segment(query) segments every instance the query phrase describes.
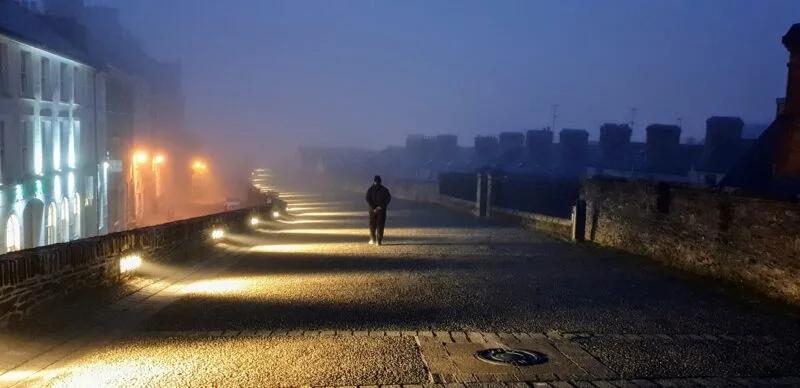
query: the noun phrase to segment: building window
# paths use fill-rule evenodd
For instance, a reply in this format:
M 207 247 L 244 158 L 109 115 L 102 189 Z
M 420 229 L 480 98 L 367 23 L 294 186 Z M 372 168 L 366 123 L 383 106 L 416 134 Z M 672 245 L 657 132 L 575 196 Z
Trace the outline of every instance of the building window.
M 20 78 L 20 92 L 23 97 L 31 97 L 32 93 L 32 88 L 30 76 L 31 58 L 31 52 L 21 51 L 20 71 L 21 69 Z
M 31 141 L 31 133 L 29 125 L 30 121 L 24 120 L 21 123 L 21 164 L 22 172 L 23 176 L 30 174 L 31 170 L 30 155 L 29 149 Z
M 67 64 L 61 62 L 59 74 L 60 78 L 60 98 L 62 102 L 66 102 L 70 101 L 72 88 L 70 85 L 70 81 L 67 70 L 68 69 Z
M 19 220 L 16 215 L 12 214 L 8 219 L 7 223 L 6 232 L 6 252 L 12 252 L 17 251 L 21 249 L 21 229 Z
M 67 155 L 66 150 L 66 143 L 69 130 L 69 120 L 62 120 L 58 123 L 60 127 L 56 136 L 57 142 L 58 154 L 59 166 L 67 164 L 63 162 Z
M 70 161 L 70 151 L 69 147 L 70 143 L 70 126 L 68 121 L 65 120 L 61 122 L 60 141 L 59 145 L 61 149 L 61 155 L 67 159 L 65 165 L 70 167 L 74 167 Z
M 41 57 L 41 87 L 42 99 L 47 100 L 52 100 L 52 88 L 50 82 L 50 62 L 48 58 Z
M 64 197 L 61 203 L 61 220 L 60 242 L 68 242 L 70 239 L 70 227 L 69 229 L 70 221 L 70 207 L 68 198 Z
M 56 225 L 57 221 L 57 211 L 55 203 L 51 202 L 48 206 L 47 210 L 46 221 L 46 245 L 50 245 L 54 244 L 58 242 Z
M 73 225 L 73 239 L 77 239 L 81 238 L 81 206 L 82 206 L 80 194 L 76 192 L 74 195 L 73 216 L 72 215 Z
M 80 128 L 80 121 L 74 120 L 71 127 L 68 132 L 67 147 L 67 164 L 71 169 L 76 167 L 76 145 L 78 135 Z
M 72 89 L 73 102 L 77 103 L 79 102 L 79 97 L 78 92 L 79 88 L 76 86 L 79 84 L 80 76 L 80 71 L 79 69 L 76 65 L 73 69 L 72 84 L 71 83 Z
M 8 93 L 8 48 L 6 44 L 0 42 L 0 94 L 4 94 Z

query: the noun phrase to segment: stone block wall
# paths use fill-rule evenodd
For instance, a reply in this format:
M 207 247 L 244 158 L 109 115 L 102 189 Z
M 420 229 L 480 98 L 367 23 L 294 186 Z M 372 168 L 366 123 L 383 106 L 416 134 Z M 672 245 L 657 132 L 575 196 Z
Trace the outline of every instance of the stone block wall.
M 572 220 L 563 218 L 508 209 L 497 207 L 493 207 L 491 213 L 491 219 L 506 224 L 514 225 L 532 231 L 542 232 L 552 236 L 564 239 L 572 239 Z
M 138 254 L 150 261 L 169 261 L 176 256 L 171 254 L 177 247 L 198 245 L 202 246 L 210 240 L 210 230 L 221 226 L 230 231 L 242 230 L 247 227 L 251 215 L 256 214 L 267 218 L 271 213 L 271 208 L 263 206 L 178 221 L 161 225 L 122 232 L 6 254 L 0 256 L 0 327 L 6 327 L 19 322 L 34 311 L 60 298 L 80 289 L 111 285 L 122 280 L 125 275 L 121 274 L 119 260 L 122 256 Z
M 587 239 L 596 243 L 651 257 L 678 268 L 739 283 L 793 303 L 800 303 L 800 207 L 797 203 L 752 197 L 738 192 L 695 187 L 685 185 L 647 182 L 601 177 L 585 180 L 581 195 L 587 202 L 587 216 L 586 227 Z

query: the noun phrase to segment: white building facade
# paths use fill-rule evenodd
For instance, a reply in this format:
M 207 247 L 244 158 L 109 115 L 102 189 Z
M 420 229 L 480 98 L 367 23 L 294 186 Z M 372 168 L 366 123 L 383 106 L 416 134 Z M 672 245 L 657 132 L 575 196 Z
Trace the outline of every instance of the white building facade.
M 105 183 L 108 176 L 108 164 L 105 160 L 106 117 L 104 73 L 86 64 L 16 38 L 0 34 L 0 223 L 5 229 L 5 236 L 0 238 L 0 253 L 64 242 L 105 233 L 107 226 L 105 220 L 108 214 Z

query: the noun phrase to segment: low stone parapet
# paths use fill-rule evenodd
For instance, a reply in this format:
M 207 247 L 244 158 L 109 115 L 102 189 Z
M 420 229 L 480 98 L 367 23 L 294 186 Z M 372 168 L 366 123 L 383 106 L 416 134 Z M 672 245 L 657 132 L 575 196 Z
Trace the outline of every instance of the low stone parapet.
M 0 256 L 0 327 L 4 328 L 19 322 L 35 311 L 60 298 L 82 289 L 112 285 L 121 281 L 130 273 L 124 271 L 129 264 L 120 259 L 137 256 L 146 257 L 149 262 L 169 262 L 177 257 L 173 253 L 182 246 L 205 246 L 212 241 L 212 230 L 219 228 L 229 231 L 239 231 L 247 229 L 253 216 L 269 218 L 272 212 L 271 206 L 281 206 L 277 201 L 272 205 L 267 205 L 211 215 L 143 228 L 10 253 Z

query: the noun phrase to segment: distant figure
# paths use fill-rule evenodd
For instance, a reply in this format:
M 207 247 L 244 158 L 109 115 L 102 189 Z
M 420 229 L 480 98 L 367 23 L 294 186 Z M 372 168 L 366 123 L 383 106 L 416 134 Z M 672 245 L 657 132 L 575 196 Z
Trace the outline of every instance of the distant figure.
M 382 180 L 380 176 L 376 175 L 372 186 L 367 191 L 366 196 L 366 200 L 369 206 L 370 224 L 370 239 L 369 244 L 374 244 L 381 245 L 383 240 L 384 230 L 387 214 L 387 208 L 391 200 L 391 195 L 388 189 L 382 185 Z

